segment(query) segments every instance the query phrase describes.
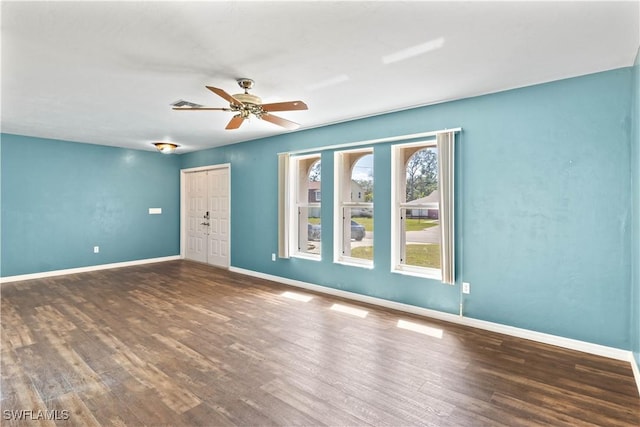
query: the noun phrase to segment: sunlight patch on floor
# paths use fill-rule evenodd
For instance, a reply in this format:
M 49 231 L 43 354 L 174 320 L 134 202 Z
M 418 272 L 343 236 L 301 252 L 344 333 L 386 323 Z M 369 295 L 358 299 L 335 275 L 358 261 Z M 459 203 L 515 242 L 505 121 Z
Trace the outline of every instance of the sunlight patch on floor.
M 284 291 L 281 295 L 282 296 L 293 300 L 305 302 L 308 302 L 314 297 L 310 296 L 288 291 Z
M 397 321 L 397 327 L 408 330 L 416 332 L 433 337 L 441 339 L 443 336 L 443 330 L 438 328 L 431 327 L 408 321 L 402 320 Z
M 331 306 L 331 310 L 352 315 L 363 318 L 367 317 L 368 311 L 349 306 L 344 305 L 335 303 Z

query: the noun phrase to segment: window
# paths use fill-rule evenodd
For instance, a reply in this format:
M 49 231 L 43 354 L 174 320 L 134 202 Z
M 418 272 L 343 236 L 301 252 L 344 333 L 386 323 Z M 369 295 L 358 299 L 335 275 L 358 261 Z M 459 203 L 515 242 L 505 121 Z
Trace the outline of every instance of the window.
M 292 247 L 296 250 L 294 254 L 319 259 L 321 252 L 321 204 L 320 200 L 321 184 L 321 162 L 319 154 L 308 156 L 291 158 L 294 169 L 292 174 L 295 178 L 294 192 L 295 210 L 292 214 L 296 225 L 293 235 Z
M 361 150 L 335 152 L 335 185 L 336 209 L 334 217 L 335 243 L 335 261 L 345 263 L 368 266 L 373 266 L 373 208 L 374 186 L 373 163 L 373 148 Z
M 437 139 L 417 143 L 396 145 L 392 150 L 392 194 L 394 205 L 392 211 L 392 266 L 394 271 L 441 279 L 446 283 L 453 283 L 453 228 L 453 133 L 438 134 Z
M 447 284 L 455 284 L 455 264 L 454 183 L 455 135 L 462 128 L 456 128 L 367 141 L 366 144 L 391 143 L 391 268 L 393 272 L 440 279 Z M 333 233 L 334 262 L 351 265 L 373 267 L 374 245 L 374 175 L 373 170 L 374 148 L 368 147 L 334 152 Z M 287 258 L 293 255 L 320 260 L 321 248 L 321 154 L 278 153 L 278 257 Z M 329 146 L 313 150 L 335 150 L 337 146 Z

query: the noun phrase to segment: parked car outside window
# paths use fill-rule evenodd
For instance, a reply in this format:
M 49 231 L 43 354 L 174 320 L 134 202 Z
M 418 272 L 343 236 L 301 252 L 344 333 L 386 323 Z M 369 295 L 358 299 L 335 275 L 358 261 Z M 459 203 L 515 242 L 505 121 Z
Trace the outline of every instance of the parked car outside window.
M 362 225 L 353 220 L 351 220 L 351 238 L 356 240 L 357 241 L 362 241 L 366 234 L 365 227 Z
M 360 224 L 353 220 L 351 220 L 351 238 L 357 241 L 361 241 L 366 235 L 366 231 L 364 226 Z M 308 223 L 308 240 L 313 241 L 319 241 L 321 237 L 321 224 L 314 224 Z
M 311 241 L 319 241 L 321 236 L 321 228 L 320 224 L 314 224 L 308 223 L 308 240 Z

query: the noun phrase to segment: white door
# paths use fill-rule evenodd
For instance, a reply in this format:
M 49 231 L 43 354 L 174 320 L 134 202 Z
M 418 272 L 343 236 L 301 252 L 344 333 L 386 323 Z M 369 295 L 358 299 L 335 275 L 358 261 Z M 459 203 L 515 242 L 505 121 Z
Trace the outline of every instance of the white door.
M 207 236 L 208 232 L 207 219 L 207 199 L 208 193 L 206 172 L 186 173 L 186 219 L 187 223 L 186 228 L 186 252 L 185 257 L 189 259 L 201 262 L 207 262 Z
M 230 225 L 229 216 L 229 168 L 224 168 L 189 173 L 185 174 L 185 185 L 186 193 L 185 197 L 186 217 L 186 248 L 185 258 L 225 268 L 229 267 L 229 229 Z
M 224 267 L 228 267 L 229 261 L 229 169 L 225 168 L 208 171 L 208 196 L 209 220 L 208 249 L 208 255 L 207 262 L 213 265 Z

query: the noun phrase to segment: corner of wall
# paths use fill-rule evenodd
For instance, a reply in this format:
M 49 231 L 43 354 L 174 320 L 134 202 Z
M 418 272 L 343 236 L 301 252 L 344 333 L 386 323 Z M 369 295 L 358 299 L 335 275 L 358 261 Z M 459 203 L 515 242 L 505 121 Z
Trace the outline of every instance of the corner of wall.
M 640 358 L 637 357 L 636 353 L 632 352 L 631 355 L 631 364 L 634 377 L 638 390 L 639 396 L 640 394 Z
M 633 356 L 632 361 L 638 387 L 640 392 L 640 264 L 640 48 L 639 46 L 632 71 L 632 96 L 630 112 L 631 118 L 631 135 L 630 139 L 631 151 L 631 191 L 632 239 L 631 254 L 632 258 L 631 269 L 631 313 L 630 338 Z

